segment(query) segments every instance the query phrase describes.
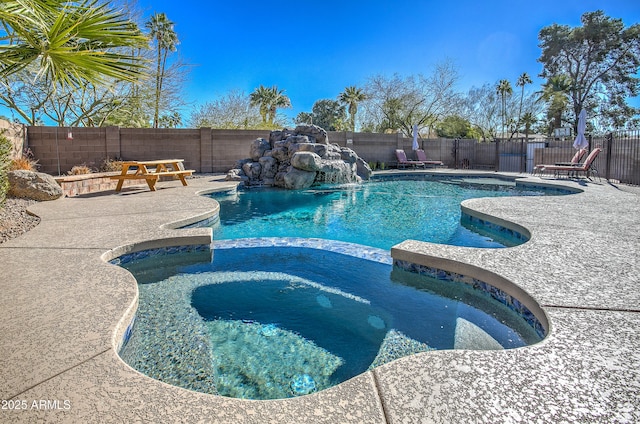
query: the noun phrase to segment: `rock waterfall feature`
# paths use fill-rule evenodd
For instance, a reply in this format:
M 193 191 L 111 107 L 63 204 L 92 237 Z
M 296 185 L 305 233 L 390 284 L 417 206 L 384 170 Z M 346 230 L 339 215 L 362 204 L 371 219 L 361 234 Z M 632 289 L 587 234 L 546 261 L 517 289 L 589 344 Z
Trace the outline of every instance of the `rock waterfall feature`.
M 268 140 L 261 138 L 254 140 L 250 146 L 249 158 L 238 161 L 235 167 L 228 172 L 226 179 L 233 181 L 244 181 L 246 185 L 253 186 L 257 185 L 283 187 L 289 189 L 305 189 L 315 184 L 332 183 L 354 183 L 369 179 L 372 172 L 368 164 L 351 149 L 334 144 L 330 144 L 325 130 L 315 125 L 299 125 L 294 130 L 284 129 L 271 132 Z

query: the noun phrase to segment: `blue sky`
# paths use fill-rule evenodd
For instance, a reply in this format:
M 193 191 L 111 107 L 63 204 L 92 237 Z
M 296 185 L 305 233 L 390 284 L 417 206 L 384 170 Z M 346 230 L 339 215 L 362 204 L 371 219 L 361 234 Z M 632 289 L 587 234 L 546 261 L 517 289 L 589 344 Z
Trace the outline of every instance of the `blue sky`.
M 553 23 L 579 26 L 581 14 L 601 9 L 611 18 L 621 18 L 626 26 L 640 21 L 640 0 L 567 0 L 509 1 L 457 0 L 453 1 L 409 0 L 368 1 L 328 0 L 311 2 L 287 0 L 253 1 L 138 0 L 138 5 L 146 18 L 155 12 L 164 12 L 174 23 L 180 42 L 179 51 L 184 61 L 193 65 L 185 90 L 188 101 L 199 105 L 236 88 L 250 94 L 258 85 L 277 85 L 290 97 L 293 107 L 286 115 L 293 116 L 302 111 L 310 111 L 316 99 L 334 98 L 348 85 L 364 85 L 367 78 L 377 74 L 392 75 L 430 74 L 433 64 L 446 59 L 453 60 L 461 75 L 458 90 L 465 92 L 472 87 L 507 79 L 514 85 L 521 72 L 527 72 L 535 83 L 529 88 L 536 91 L 541 84 L 538 39 L 540 29 Z

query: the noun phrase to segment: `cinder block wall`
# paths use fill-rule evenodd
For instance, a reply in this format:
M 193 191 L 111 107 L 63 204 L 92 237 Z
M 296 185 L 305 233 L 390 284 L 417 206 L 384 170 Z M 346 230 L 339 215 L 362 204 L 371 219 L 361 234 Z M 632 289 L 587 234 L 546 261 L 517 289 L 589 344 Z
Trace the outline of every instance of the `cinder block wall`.
M 269 130 L 222 130 L 206 128 L 194 129 L 164 129 L 107 127 L 100 128 L 27 127 L 27 143 L 39 161 L 41 171 L 55 175 L 67 173 L 75 165 L 84 165 L 98 169 L 106 159 L 145 160 L 179 158 L 184 160 L 185 167 L 200 172 L 224 173 L 233 167 L 237 161 L 248 157 L 250 143 L 257 138 L 268 138 Z M 350 147 L 368 162 L 382 162 L 392 167 L 396 162 L 395 149 L 402 148 L 412 157 L 412 139 L 404 137 L 400 134 L 385 134 L 342 132 L 328 132 L 329 141 L 344 147 Z M 449 154 L 451 150 L 451 140 L 421 140 L 421 144 L 430 158 L 444 161 L 447 165 L 454 165 Z M 68 139 L 69 130 L 72 134 L 72 139 Z

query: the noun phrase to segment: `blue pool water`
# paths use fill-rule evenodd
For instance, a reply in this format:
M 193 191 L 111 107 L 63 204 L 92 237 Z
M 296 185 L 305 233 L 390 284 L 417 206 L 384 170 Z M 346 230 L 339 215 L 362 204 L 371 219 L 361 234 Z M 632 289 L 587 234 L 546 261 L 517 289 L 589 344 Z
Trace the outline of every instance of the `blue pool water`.
M 460 203 L 468 198 L 545 195 L 550 191 L 518 188 L 514 181 L 505 181 L 494 178 L 472 179 L 423 178 L 415 180 L 384 180 L 358 185 L 313 188 L 308 190 L 290 191 L 279 189 L 260 189 L 240 190 L 235 193 L 213 195 L 221 204 L 220 221 L 213 226 L 215 240 L 249 237 L 298 237 L 321 238 L 351 242 L 386 249 L 404 240 L 411 239 L 469 247 L 501 247 L 519 244 L 522 240 L 509 239 L 480 228 L 474 228 L 461 220 Z
M 513 348 L 538 342 L 541 338 L 523 318 L 485 293 L 465 284 L 438 280 L 403 271 L 388 264 L 324 250 L 301 247 L 271 247 L 267 248 L 215 248 L 212 259 L 206 252 L 154 256 L 123 265 L 134 274 L 139 283 L 140 298 L 134 332 L 120 354 L 131 366 L 157 379 L 194 390 L 240 398 L 267 399 L 290 397 L 325 389 L 377 366 L 407 355 L 430 350 L 459 348 L 492 349 Z
M 123 359 L 141 372 L 168 383 L 198 391 L 247 399 L 275 399 L 302 395 L 328 388 L 370 369 L 408 355 L 436 349 L 495 349 L 514 348 L 538 342 L 543 336 L 522 316 L 472 283 L 440 280 L 408 272 L 391 265 L 387 249 L 407 238 L 472 247 L 503 247 L 517 244 L 523 241 L 461 220 L 460 203 L 469 198 L 558 194 L 542 190 L 518 188 L 514 182 L 491 178 L 443 179 L 422 177 L 410 180 L 384 180 L 356 186 L 324 187 L 298 191 L 258 189 L 215 195 L 221 205 L 220 222 L 213 225 L 216 242 L 214 250 L 157 255 L 122 263 L 139 281 L 139 305 L 131 336 L 120 352 Z M 274 247 L 259 246 L 258 237 L 280 237 Z M 299 237 L 296 243 L 282 237 Z

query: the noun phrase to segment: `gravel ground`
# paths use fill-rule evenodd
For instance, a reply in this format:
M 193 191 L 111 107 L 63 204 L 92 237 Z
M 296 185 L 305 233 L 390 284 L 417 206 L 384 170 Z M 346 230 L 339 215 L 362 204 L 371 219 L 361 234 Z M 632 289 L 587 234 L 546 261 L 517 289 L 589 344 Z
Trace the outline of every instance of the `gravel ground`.
M 37 201 L 10 197 L 8 197 L 4 205 L 0 207 L 0 243 L 17 237 L 25 233 L 40 223 L 40 218 L 29 214 L 27 211 L 28 206 L 37 203 Z

